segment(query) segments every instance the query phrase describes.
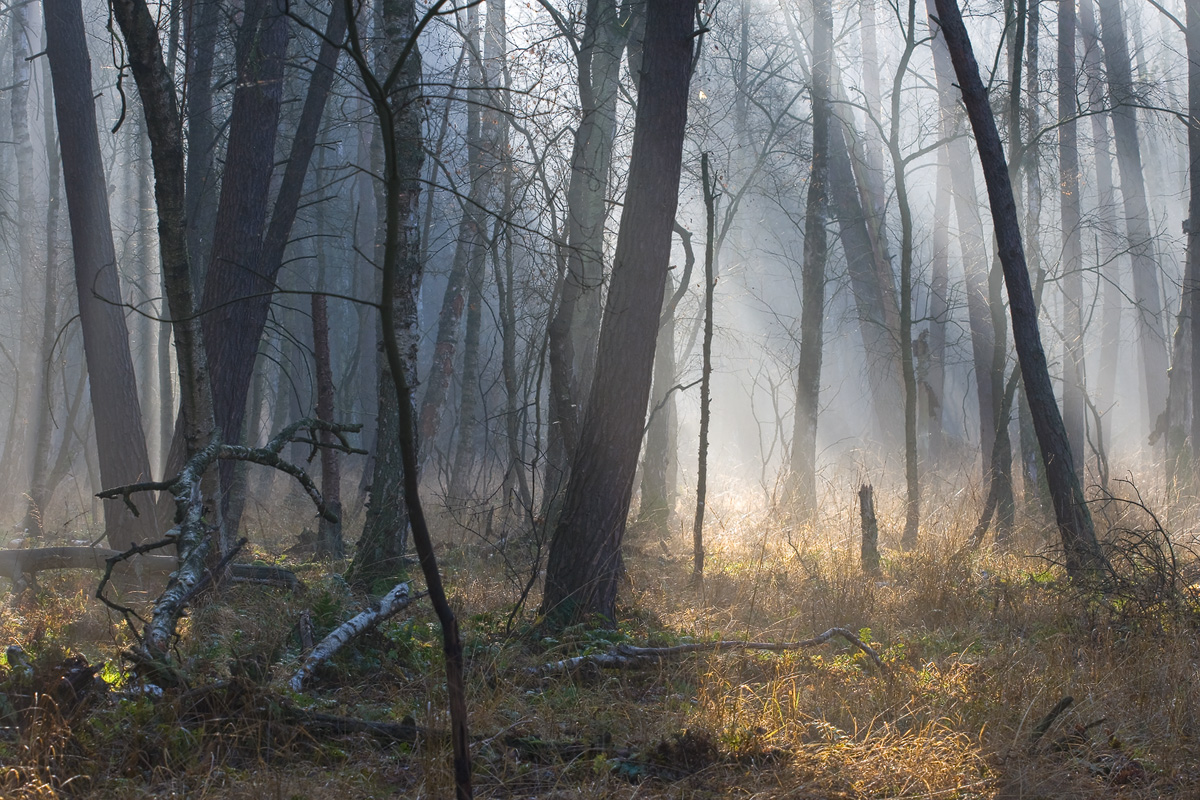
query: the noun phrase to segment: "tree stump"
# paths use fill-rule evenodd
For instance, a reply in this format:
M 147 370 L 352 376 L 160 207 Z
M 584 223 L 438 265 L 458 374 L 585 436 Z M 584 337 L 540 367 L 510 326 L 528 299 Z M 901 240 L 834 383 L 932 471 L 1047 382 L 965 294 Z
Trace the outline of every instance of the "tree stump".
M 861 547 L 861 561 L 864 572 L 870 575 L 880 575 L 880 559 L 878 547 L 878 525 L 873 504 L 873 490 L 871 485 L 863 484 L 859 491 L 862 536 Z

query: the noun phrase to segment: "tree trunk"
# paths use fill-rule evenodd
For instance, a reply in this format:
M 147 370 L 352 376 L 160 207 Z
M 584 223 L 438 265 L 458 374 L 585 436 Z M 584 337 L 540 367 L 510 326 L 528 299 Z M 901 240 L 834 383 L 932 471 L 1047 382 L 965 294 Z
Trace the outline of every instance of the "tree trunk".
M 1139 102 L 1132 84 L 1131 65 L 1119 0 L 1098 0 L 1105 63 L 1112 109 L 1111 113 L 1125 214 L 1128 246 L 1132 261 L 1134 293 L 1137 303 L 1139 338 L 1150 431 L 1156 430 L 1166 409 L 1166 387 L 1168 363 L 1168 346 L 1165 333 L 1156 259 L 1145 190 L 1135 104 Z
M 678 302 L 686 292 L 695 261 L 690 232 L 678 225 L 675 230 L 681 236 L 686 256 L 685 265 L 678 290 L 674 286 L 669 274 L 665 289 L 671 296 L 665 301 L 656 341 L 650 417 L 647 423 L 645 451 L 642 466 L 642 477 L 637 525 L 642 526 L 664 538 L 669 535 L 675 503 L 675 481 L 672 474 L 675 461 L 675 428 L 677 424 L 675 394 L 677 389 L 675 352 L 676 310 Z
M 945 448 L 942 412 L 945 400 L 945 376 L 947 329 L 950 318 L 949 260 L 949 233 L 948 229 L 952 198 L 950 168 L 947 148 L 940 148 L 936 175 L 931 263 L 931 280 L 928 312 L 929 316 L 927 345 L 929 366 L 923 385 L 925 389 L 928 437 L 928 451 L 930 459 L 936 465 Z
M 857 314 L 859 332 L 866 359 L 865 369 L 871 390 L 873 411 L 880 441 L 899 443 L 902 439 L 898 432 L 903 431 L 903 388 L 897 341 L 897 324 L 887 307 L 895 305 L 895 300 L 887 301 L 887 290 L 895 284 L 885 285 L 878 279 L 877 255 L 862 202 L 862 194 L 854 173 L 847 138 L 850 134 L 849 127 L 835 120 L 829 133 L 828 171 L 828 191 L 831 210 L 837 219 L 839 239 L 846 257 L 849 277 Z
M 1193 406 L 1190 432 L 1194 491 L 1200 486 L 1200 407 L 1196 407 L 1200 400 L 1200 122 L 1200 58 L 1200 0 L 1186 0 L 1186 7 L 1188 74 L 1188 103 L 1190 124 L 1188 128 L 1189 188 L 1189 212 L 1186 232 L 1187 236 L 1186 273 L 1187 305 L 1191 337 L 1191 395 Z
M 1101 319 L 1100 361 L 1097 400 L 1102 410 L 1114 406 L 1121 336 L 1121 317 L 1124 298 L 1119 267 L 1124 259 L 1119 235 L 1112 167 L 1111 142 L 1108 127 L 1108 113 L 1101 111 L 1107 104 L 1103 71 L 1103 48 L 1097 31 L 1092 0 L 1079 0 L 1078 25 L 1084 47 L 1084 75 L 1086 79 L 1094 155 L 1097 202 L 1096 214 L 1100 221 L 1097 258 L 1104 284 Z
M 714 264 L 715 256 L 716 203 L 717 197 L 714 177 L 710 174 L 709 156 L 706 151 L 702 156 L 702 186 L 706 220 L 704 307 L 701 377 L 699 442 L 697 476 L 697 495 L 693 526 L 693 581 L 702 581 L 704 565 L 703 530 L 707 492 L 707 465 L 711 416 L 711 388 L 713 321 L 713 305 L 715 286 Z
M 867 166 L 868 157 L 855 153 L 855 132 L 851 120 L 840 117 L 834 107 L 831 111 L 828 160 L 828 199 L 831 211 L 837 218 L 840 241 L 845 255 L 866 361 L 865 369 L 870 388 L 877 435 L 880 441 L 899 446 L 902 442 L 904 397 L 897 332 L 900 324 L 891 259 L 886 246 L 886 237 L 878 236 L 882 213 L 881 206 L 869 212 L 882 187 L 881 172 Z M 789 12 L 786 17 L 794 52 L 804 71 L 804 51 L 798 31 Z M 847 103 L 848 97 L 837 76 L 836 65 L 831 65 L 831 92 L 836 87 L 839 101 Z
M 338 453 L 333 446 L 338 442 L 333 432 L 321 431 L 320 438 L 327 446 L 321 450 L 321 495 L 326 505 L 338 518 L 336 522 L 322 516 L 319 522 L 318 555 L 338 559 L 344 557 L 344 547 L 341 522 L 342 508 L 340 493 L 340 471 Z M 311 303 L 317 390 L 317 418 L 327 422 L 335 422 L 333 377 L 330 356 L 327 300 L 323 285 L 311 295 Z
M 817 433 L 819 413 L 826 273 L 830 121 L 830 75 L 832 67 L 832 11 L 827 0 L 813 0 L 814 34 L 811 98 L 812 106 L 812 158 L 806 207 L 803 254 L 801 336 L 797 381 L 797 389 L 791 460 L 791 495 L 803 522 L 814 523 L 817 515 L 816 474 Z
M 996 125 L 956 0 L 936 0 L 938 16 L 972 126 L 988 190 L 998 248 L 1007 287 L 1014 340 L 1042 454 L 1063 545 L 1067 570 L 1072 579 L 1090 582 L 1102 577 L 1107 565 L 1096 538 L 1092 522 L 1076 472 L 1049 375 L 1038 328 L 1036 307 L 1029 281 L 1010 178 Z
M 288 17 L 276 0 L 257 0 L 246 15 L 248 30 L 243 30 L 242 68 L 234 94 L 225 172 L 216 222 L 216 235 L 203 298 L 205 342 L 212 362 L 214 408 L 218 426 L 225 441 L 238 441 L 242 435 L 246 404 L 255 361 L 277 277 L 299 205 L 346 27 L 344 4 L 334 3 L 328 18 L 316 64 L 267 224 L 282 92 L 283 63 L 288 37 Z M 231 487 L 235 464 L 221 462 L 222 487 Z
M 1083 276 L 1080 195 L 1081 188 L 1077 133 L 1076 16 L 1073 2 L 1060 3 L 1058 15 L 1058 61 L 1059 179 L 1063 241 L 1062 262 L 1065 349 L 1063 399 L 1063 418 L 1078 480 L 1083 481 L 1086 446 L 1085 402 L 1083 380 Z
M 408 496 L 418 476 L 409 474 L 409 462 L 403 441 L 410 438 L 416 446 L 411 392 L 406 389 L 417 384 L 416 368 L 419 333 L 417 301 L 423 275 L 417 222 L 423 149 L 420 104 L 421 56 L 414 45 L 393 86 L 369 88 L 373 105 L 381 120 L 379 141 L 384 180 L 376 189 L 378 220 L 376 262 L 385 266 L 378 393 L 379 410 L 375 462 L 366 519 L 348 575 L 354 585 L 373 591 L 396 582 L 407 542 L 411 505 L 417 498 Z M 389 73 L 413 34 L 416 12 L 411 0 L 385 0 L 376 10 L 376 22 L 384 40 L 376 52 L 376 71 Z M 394 341 L 400 359 L 393 359 L 388 351 Z M 360 73 L 367 66 L 359 61 Z
M 860 563 L 865 574 L 877 577 L 880 573 L 880 556 L 878 548 L 878 525 L 873 502 L 873 490 L 870 484 L 862 484 L 859 491 L 861 530 Z
M 398 422 L 394 443 L 400 452 L 403 477 L 403 502 L 412 521 L 414 540 L 432 604 L 442 627 L 456 798 L 470 800 L 472 791 L 463 655 L 457 619 L 448 604 L 418 492 L 417 430 L 413 405 L 417 335 L 417 299 L 423 274 L 416 222 L 423 154 L 420 107 L 421 68 L 415 3 L 411 0 L 384 0 L 379 11 L 384 44 L 375 51 L 387 77 L 381 82 L 365 57 L 356 19 L 352 17 L 348 47 L 380 124 L 385 214 L 381 314 L 383 349 L 394 396 L 392 402 Z M 422 20 L 421 26 L 433 18 L 439 3 Z M 375 494 L 374 502 L 386 499 Z
M 937 26 L 932 24 L 931 45 L 933 51 L 941 112 L 942 134 L 955 137 L 948 145 L 959 241 L 965 279 L 969 324 L 979 412 L 980 442 L 984 471 L 990 467 L 995 436 L 995 423 L 998 398 L 994 397 L 990 378 L 995 334 L 990 314 L 987 292 L 987 253 L 977 194 L 972 156 L 963 131 L 961 112 L 958 107 L 953 67 L 943 39 L 937 32 Z M 928 12 L 933 16 L 935 0 L 926 0 Z
M 459 326 L 468 292 L 468 274 L 474 265 L 476 280 L 487 249 L 488 212 L 492 201 L 493 185 L 498 166 L 500 125 L 500 98 L 497 91 L 504 54 L 485 53 L 480 45 L 478 6 L 467 9 L 468 20 L 466 49 L 469 59 L 466 140 L 470 184 L 459 226 L 456 248 L 440 310 L 433 356 L 420 409 L 419 424 L 423 461 L 433 452 L 455 364 Z M 493 24 L 493 8 L 489 4 L 488 27 Z M 492 43 L 495 37 L 487 36 L 487 43 Z
M 114 0 L 113 11 L 122 32 L 129 61 L 137 85 L 150 142 L 154 171 L 160 262 L 169 313 L 172 319 L 181 396 L 180 427 L 183 433 L 178 446 L 173 436 L 168 462 L 174 457 L 181 462 L 208 446 L 215 434 L 211 387 L 187 245 L 185 155 L 173 76 L 166 66 L 159 40 L 157 25 L 144 0 Z M 222 537 L 219 509 L 213 509 L 217 537 Z M 211 494 L 216 487 L 213 476 L 203 486 Z M 229 550 L 229 539 L 220 538 L 222 555 Z M 172 503 L 168 493 L 163 493 L 166 504 Z
M 915 549 L 918 540 L 920 517 L 919 457 L 917 435 L 917 384 L 914 366 L 913 339 L 912 267 L 913 255 L 913 223 L 905 176 L 898 149 L 899 141 L 895 122 L 893 129 L 892 145 L 894 162 L 898 167 L 896 180 L 897 198 L 901 221 L 900 320 L 899 331 L 902 373 L 905 399 L 904 408 L 905 473 L 906 491 L 905 524 L 900 545 L 906 550 Z M 899 120 L 899 100 L 893 100 L 893 118 Z M 898 81 L 894 93 L 899 94 Z
M 187 147 L 185 185 L 188 254 L 194 271 L 192 278 L 194 292 L 198 297 L 203 291 L 204 271 L 210 259 L 217 209 L 219 174 L 214 164 L 218 133 L 214 122 L 213 67 L 222 5 L 221 0 L 187 0 L 187 9 L 184 15 L 187 84 L 186 103 Z
M 543 604 L 544 613 L 556 620 L 583 620 L 595 612 L 612 619 L 622 564 L 620 551 L 649 396 L 655 341 L 670 256 L 671 236 L 677 203 L 694 34 L 695 0 L 665 0 L 647 6 L 646 35 L 628 185 L 605 310 L 599 338 L 596 373 L 581 427 L 562 513 L 551 540 Z
M 80 316 L 89 373 L 101 482 L 107 487 L 123 485 L 151 478 L 142 426 L 110 224 L 106 187 L 97 131 L 90 64 L 80 3 L 75 0 L 49 0 L 45 5 L 48 56 L 55 87 L 55 103 L 59 127 L 64 181 L 71 227 Z M 109 543 L 119 547 L 131 541 L 142 542 L 158 534 L 153 513 L 134 518 L 121 501 L 105 501 L 104 508 Z
M 0 463 L 0 486 L 24 485 L 31 475 L 28 466 L 35 440 L 31 438 L 30 416 L 38 412 L 33 403 L 38 387 L 39 350 L 37 331 L 37 303 L 35 255 L 34 151 L 30 130 L 29 96 L 33 80 L 29 23 L 29 7 L 19 3 L 10 9 L 9 28 L 12 66 L 10 116 L 13 142 L 16 152 L 16 203 L 12 212 L 17 242 L 15 271 L 17 278 L 17 288 L 22 301 L 19 307 L 16 373 L 13 384 L 13 420 Z
M 22 526 L 25 530 L 45 534 L 45 516 L 54 488 L 50 467 L 53 430 L 51 412 L 55 404 L 53 382 L 56 376 L 54 350 L 58 338 L 57 319 L 59 260 L 58 222 L 60 209 L 61 169 L 56 132 L 51 78 L 48 64 L 43 61 L 43 118 L 48 178 L 48 198 L 46 214 L 46 255 L 40 357 L 40 386 L 33 405 L 34 428 L 29 439 L 33 444 L 33 463 L 26 516 Z
M 473 476 L 476 457 L 477 432 L 479 427 L 478 409 L 480 396 L 479 383 L 479 357 L 483 302 L 482 269 L 486 252 L 481 248 L 479 252 L 478 267 L 474 265 L 468 277 L 469 285 L 467 316 L 464 334 L 463 357 L 458 424 L 458 435 L 450 478 L 450 500 L 456 503 L 466 502 L 474 492 Z
M 283 63 L 288 37 L 288 20 L 276 0 L 255 0 L 247 5 L 244 27 L 240 34 L 250 43 L 238 52 L 242 62 L 232 102 L 227 149 L 211 257 L 207 268 L 201 305 L 201 322 L 211 371 L 214 413 L 219 437 L 226 443 L 242 442 L 245 401 L 261 334 L 255 313 L 260 303 L 268 306 L 274 286 L 273 276 L 262 273 L 263 242 L 274 163 L 279 111 L 282 103 Z M 231 510 L 233 479 L 237 465 L 231 461 L 220 461 L 223 513 Z M 236 527 L 230 526 L 227 536 L 236 536 Z
M 574 139 L 567 199 L 567 264 L 559 303 L 549 326 L 550 406 L 550 444 L 547 495 L 557 495 L 566 483 L 568 467 L 572 461 L 592 376 L 599 325 L 600 295 L 604 272 L 604 232 L 616 115 L 621 56 L 631 29 L 628 12 L 620 14 L 614 0 L 587 0 L 584 32 L 577 55 L 581 118 Z

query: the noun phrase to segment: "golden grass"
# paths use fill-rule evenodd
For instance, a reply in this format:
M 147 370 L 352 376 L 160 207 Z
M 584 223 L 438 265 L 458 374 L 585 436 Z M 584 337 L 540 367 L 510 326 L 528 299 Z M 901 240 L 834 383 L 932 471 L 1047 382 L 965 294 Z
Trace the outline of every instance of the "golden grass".
M 857 511 L 848 490 L 843 505 L 829 508 L 815 531 L 754 508 L 743 496 L 714 507 L 704 586 L 690 585 L 690 527 L 663 543 L 631 530 L 618 631 L 603 632 L 581 626 L 550 636 L 534 627 L 530 608 L 506 635 L 506 618 L 520 587 L 512 575 L 522 556 L 519 529 L 509 538 L 508 565 L 493 545 L 445 520 L 440 550 L 467 646 L 477 797 L 641 798 L 1195 798 L 1200 784 L 1200 647 L 1196 611 L 1185 604 L 1169 611 L 1106 605 L 1068 591 L 1058 570 L 1033 554 L 1046 544 L 1046 531 L 1024 523 L 1010 554 L 966 549 L 976 500 L 960 496 L 928 507 L 921 548 L 909 555 L 887 550 L 881 578 L 865 578 L 857 566 Z M 410 746 L 383 745 L 362 736 L 328 737 L 283 723 L 265 711 L 301 655 L 293 628 L 302 609 L 333 618 L 362 604 L 317 565 L 306 565 L 303 594 L 239 587 L 200 605 L 188 621 L 178 654 L 198 683 L 236 679 L 258 684 L 238 706 L 197 722 L 178 700 L 99 702 L 72 716 L 47 711 L 15 737 L 0 738 L 0 797 L 451 797 L 448 744 L 436 738 Z M 425 603 L 408 618 L 393 620 L 335 661 L 302 701 L 328 713 L 446 728 L 439 635 Z M 855 650 L 832 644 L 801 653 L 704 653 L 638 670 L 531 679 L 524 668 L 624 641 L 655 644 L 713 637 L 780 641 L 804 638 L 833 626 L 863 630 L 889 665 L 884 675 Z M 37 604 L 17 605 L 10 596 L 0 618 L 0 636 L 50 660 L 50 644 L 111 661 L 127 639 L 114 619 L 86 601 L 87 576 L 61 576 L 48 583 Z M 260 558 L 284 550 L 299 524 L 260 533 Z M 1066 694 L 1076 700 L 1038 743 L 1031 736 L 1038 722 Z M 885 543 L 893 542 L 901 509 L 879 493 Z

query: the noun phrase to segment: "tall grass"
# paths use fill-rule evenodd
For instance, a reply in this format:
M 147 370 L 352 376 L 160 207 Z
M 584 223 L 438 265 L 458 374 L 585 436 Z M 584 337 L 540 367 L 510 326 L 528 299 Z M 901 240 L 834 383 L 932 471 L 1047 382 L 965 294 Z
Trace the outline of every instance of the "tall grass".
M 1169 592 L 1155 582 L 1151 558 L 1132 559 L 1124 575 L 1129 595 L 1108 599 L 1071 587 L 1054 563 L 1053 537 L 1044 527 L 1024 519 L 1009 551 L 967 548 L 978 500 L 969 490 L 929 500 L 919 549 L 907 555 L 885 548 L 882 576 L 869 578 L 859 570 L 856 494 L 829 490 L 820 524 L 808 529 L 760 506 L 761 494 L 714 491 L 704 584 L 692 586 L 687 519 L 664 542 L 631 530 L 626 551 L 627 573 L 618 622 L 548 632 L 539 625 L 534 601 L 510 626 L 508 618 L 533 552 L 520 519 L 493 519 L 488 537 L 445 518 L 439 544 L 467 646 L 477 792 L 486 797 L 1036 798 L 1195 797 L 1200 789 L 1200 642 L 1200 590 L 1189 582 L 1194 562 L 1184 534 L 1172 533 L 1176 572 Z M 241 586 L 205 599 L 191 615 L 177 653 L 198 687 L 242 687 L 198 710 L 195 691 L 151 701 L 127 685 L 70 712 L 47 703 L 31 714 L 15 673 L 0 671 L 10 708 L 0 743 L 0 795 L 7 797 L 446 797 L 452 792 L 440 653 L 427 608 L 388 623 L 338 657 L 304 697 L 289 696 L 282 686 L 301 655 L 295 625 L 302 610 L 327 627 L 363 604 L 329 573 L 330 565 L 298 564 L 307 588 L 298 594 Z M 59 575 L 35 599 L 7 597 L 0 626 L 4 642 L 24 645 L 43 681 L 70 651 L 120 672 L 124 630 L 85 598 L 91 576 Z M 693 655 L 630 671 L 585 670 L 544 680 L 530 677 L 526 668 L 624 642 L 656 645 L 711 638 L 793 642 L 835 626 L 861 631 L 888 663 L 883 674 L 856 650 L 835 644 L 787 654 L 720 652 Z M 307 729 L 280 716 L 280 702 L 368 720 L 409 720 L 433 733 L 414 744 L 395 744 Z M 1154 523 L 1127 502 L 1097 515 L 1116 540 Z M 277 518 L 256 536 L 263 559 L 285 550 L 300 522 Z M 903 517 L 898 493 L 877 492 L 883 546 L 895 543 Z M 1036 742 L 1032 732 L 1061 698 L 1075 699 Z

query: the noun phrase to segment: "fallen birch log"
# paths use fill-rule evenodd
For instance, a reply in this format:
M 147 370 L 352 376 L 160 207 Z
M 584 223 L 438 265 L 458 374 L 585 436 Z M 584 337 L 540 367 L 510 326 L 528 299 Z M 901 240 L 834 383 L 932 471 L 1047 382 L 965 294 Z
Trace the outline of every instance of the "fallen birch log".
M 299 692 L 315 670 L 355 637 L 375 627 L 408 606 L 413 599 L 407 583 L 400 583 L 370 608 L 360 613 L 336 628 L 313 648 L 300 667 L 290 680 L 288 686 L 294 691 Z
M 722 650 L 751 650 L 777 652 L 811 648 L 825 643 L 836 637 L 840 637 L 856 647 L 870 658 L 882 672 L 887 670 L 877 652 L 847 628 L 832 628 L 818 636 L 797 642 L 778 643 L 729 640 L 691 643 L 664 647 L 642 647 L 626 644 L 619 644 L 605 652 L 574 657 L 532 668 L 527 671 L 538 678 L 559 673 L 572 672 L 584 666 L 624 669 L 635 668 L 658 662 L 669 657 L 699 652 Z

